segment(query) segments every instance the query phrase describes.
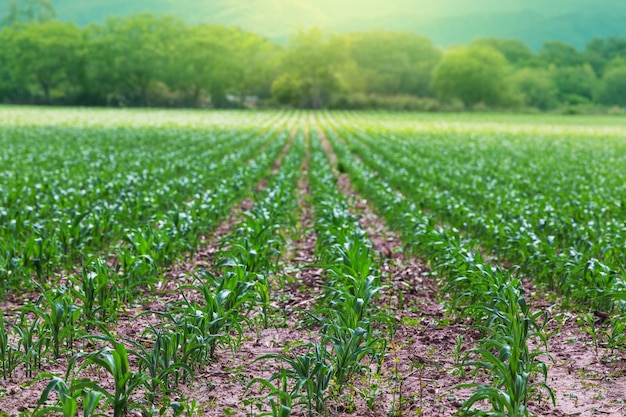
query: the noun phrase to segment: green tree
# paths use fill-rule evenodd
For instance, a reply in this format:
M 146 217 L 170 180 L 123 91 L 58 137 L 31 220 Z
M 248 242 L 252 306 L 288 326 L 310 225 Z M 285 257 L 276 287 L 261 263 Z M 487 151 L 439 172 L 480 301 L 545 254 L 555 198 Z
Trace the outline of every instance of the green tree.
M 588 43 L 584 52 L 583 53 L 584 60 L 591 65 L 596 73 L 600 75 L 604 73 L 607 65 L 613 60 L 620 57 L 626 58 L 626 39 L 617 37 L 611 37 L 607 39 L 594 39 Z
M 610 105 L 615 105 L 623 107 L 626 107 L 626 62 L 620 60 L 622 65 L 613 65 L 607 70 L 602 79 L 597 91 L 596 96 L 597 101 L 603 104 Z
M 250 95 L 255 95 L 265 97 L 269 97 L 272 82 L 279 70 L 279 59 L 282 49 L 278 46 L 270 42 L 266 39 L 254 33 L 241 31 L 237 31 L 235 41 L 237 58 L 238 60 L 237 70 L 234 74 L 234 83 L 235 91 L 240 95 L 240 106 L 244 105 L 245 96 Z
M 277 77 L 272 84 L 271 91 L 272 95 L 279 103 L 286 104 L 293 106 L 299 106 L 305 98 L 307 92 L 302 80 L 295 72 L 285 72 Z
M 363 76 L 366 93 L 394 95 L 399 94 L 410 94 L 422 96 L 432 95 L 429 89 L 431 72 L 441 57 L 441 52 L 434 47 L 429 39 L 420 36 L 409 32 L 392 32 L 381 30 L 349 35 L 351 56 L 358 66 L 359 71 Z
M 104 26 L 96 29 L 91 43 L 92 47 L 97 49 L 93 58 L 97 61 L 102 61 L 106 64 L 93 70 L 100 73 L 95 77 L 106 79 L 107 83 L 114 87 L 114 91 L 121 100 L 128 100 L 130 104 L 137 104 L 150 105 L 150 93 L 159 85 L 165 85 L 172 62 L 175 56 L 174 52 L 178 39 L 184 34 L 184 23 L 180 20 L 171 16 L 157 16 L 150 14 L 140 14 L 129 17 L 119 18 L 110 18 Z
M 52 3 L 48 0 L 10 0 L 8 4 L 6 14 L 2 22 L 3 25 L 11 25 L 17 23 L 42 23 L 50 21 L 56 17 L 56 13 Z
M 491 47 L 479 45 L 471 45 L 452 48 L 446 51 L 442 58 L 433 71 L 431 87 L 436 93 L 439 99 L 443 101 L 448 101 L 452 99 L 459 99 L 466 105 L 473 105 L 479 103 L 490 105 L 504 105 L 510 98 L 510 91 L 507 83 L 508 63 L 503 55 Z
M 114 60 L 113 49 L 109 43 L 104 40 L 106 37 L 106 26 L 96 24 L 92 24 L 84 28 L 84 52 L 81 56 L 81 63 L 77 66 L 73 72 L 72 82 L 73 98 L 75 104 L 84 105 L 105 105 L 109 104 L 107 100 L 108 96 L 114 93 L 117 88 L 116 79 L 117 81 L 116 73 L 110 65 Z
M 187 28 L 182 36 L 177 40 L 175 49 L 170 82 L 172 86 L 190 95 L 194 106 L 198 106 L 203 92 L 208 92 L 211 96 L 213 104 L 219 107 L 225 102 L 225 91 L 234 84 L 234 74 L 237 69 L 238 63 L 234 41 L 237 30 L 215 25 L 199 25 Z
M 308 31 L 300 31 L 290 39 L 290 46 L 285 52 L 282 63 L 282 74 L 274 81 L 272 92 L 281 91 L 281 96 L 274 96 L 280 101 L 281 97 L 287 97 L 283 90 L 283 86 L 299 86 L 304 101 L 299 104 L 316 109 L 322 108 L 325 102 L 329 100 L 333 93 L 341 91 L 345 86 L 345 82 L 342 76 L 342 71 L 349 67 L 350 62 L 348 45 L 343 37 L 325 35 L 319 28 L 314 28 Z M 295 92 L 290 97 L 299 96 Z M 280 88 L 275 83 L 283 84 Z M 284 80 L 289 80 L 288 84 Z
M 593 99 L 593 93 L 596 88 L 597 78 L 592 68 L 589 64 L 579 66 L 559 67 L 553 67 L 551 70 L 551 77 L 559 93 L 559 101 L 569 104 L 581 104 L 589 102 Z
M 574 47 L 563 42 L 557 41 L 544 42 L 539 54 L 540 59 L 548 65 L 561 66 L 578 66 L 583 64 L 583 58 Z
M 264 92 L 269 95 L 270 84 L 275 74 L 276 58 L 279 48 L 258 35 L 233 28 L 215 25 L 198 25 L 186 29 L 184 36 L 180 37 L 176 43 L 175 54 L 169 80 L 172 87 L 178 89 L 191 96 L 193 105 L 197 107 L 203 94 L 209 94 L 213 105 L 217 107 L 232 106 L 226 99 L 227 93 L 240 95 L 240 105 L 244 104 L 245 95 Z
M 54 21 L 44 23 L 20 24 L 4 28 L 2 32 L 3 55 L 7 58 L 7 71 L 12 83 L 19 87 L 26 88 L 34 84 L 39 86 L 43 94 L 45 103 L 51 103 L 51 90 L 72 78 L 82 61 L 81 57 L 84 52 L 84 42 L 82 30 L 72 23 L 65 23 Z
M 537 108 L 537 109 L 546 110 L 556 107 L 558 104 L 558 91 L 547 69 L 539 68 L 521 68 L 512 75 L 511 80 L 515 88 L 522 96 L 522 100 L 525 105 Z
M 500 52 L 506 58 L 508 62 L 515 66 L 523 66 L 535 59 L 535 55 L 523 41 L 510 39 L 486 38 L 482 38 L 473 42 L 473 44 L 481 46 L 488 46 Z

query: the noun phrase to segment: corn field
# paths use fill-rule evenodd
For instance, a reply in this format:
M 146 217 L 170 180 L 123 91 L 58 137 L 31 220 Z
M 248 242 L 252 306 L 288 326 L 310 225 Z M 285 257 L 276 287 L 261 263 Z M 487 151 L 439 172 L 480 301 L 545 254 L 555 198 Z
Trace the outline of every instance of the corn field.
M 626 122 L 610 117 L 519 116 L 492 114 L 443 115 L 339 112 L 229 112 L 4 108 L 0 117 L 0 416 L 563 416 L 626 416 Z

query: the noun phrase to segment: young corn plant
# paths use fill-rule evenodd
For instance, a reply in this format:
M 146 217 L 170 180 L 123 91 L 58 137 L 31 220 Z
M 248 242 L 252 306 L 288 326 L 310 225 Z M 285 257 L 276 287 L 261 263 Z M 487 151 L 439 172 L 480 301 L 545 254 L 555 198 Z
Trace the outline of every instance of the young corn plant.
M 18 335 L 17 344 L 17 349 L 20 354 L 20 361 L 24 366 L 24 372 L 27 377 L 31 378 L 36 370 L 41 368 L 43 354 L 48 350 L 48 345 L 45 338 L 42 336 L 45 332 L 39 320 L 39 316 L 35 316 L 32 320 L 29 318 L 28 309 L 22 307 L 18 322 L 14 323 L 7 323 L 15 330 Z
M 487 414 L 496 416 L 525 417 L 529 415 L 527 404 L 530 397 L 535 395 L 540 398 L 546 392 L 555 405 L 555 398 L 553 392 L 547 384 L 547 366 L 538 358 L 545 354 L 546 339 L 542 332 L 542 327 L 538 320 L 544 313 L 531 313 L 521 293 L 520 284 L 516 279 L 499 287 L 499 298 L 495 300 L 491 306 L 476 306 L 489 314 L 483 326 L 479 326 L 487 336 L 478 342 L 479 346 L 469 351 L 462 365 L 487 370 L 492 378 L 492 385 L 473 383 L 459 386 L 476 388 L 475 393 L 463 404 L 463 410 L 468 412 L 478 401 L 487 400 L 493 408 Z M 528 343 L 533 338 L 539 342 L 539 346 L 531 350 Z
M 267 329 L 270 312 L 270 300 L 271 284 L 269 276 L 270 271 L 259 273 L 255 273 L 248 271 L 247 267 L 242 264 L 238 264 L 233 258 L 223 259 L 215 266 L 222 269 L 221 283 L 225 283 L 234 282 L 238 283 L 239 288 L 235 287 L 234 290 L 240 290 L 244 288 L 250 291 L 250 298 L 247 300 L 250 305 L 255 304 L 260 304 L 262 309 L 261 313 L 263 320 L 264 327 Z M 256 253 L 252 256 L 256 257 Z
M 114 383 L 114 391 L 111 393 L 105 390 L 101 390 L 112 408 L 113 413 L 113 417 L 122 417 L 132 410 L 137 409 L 147 412 L 144 406 L 132 400 L 132 395 L 139 387 L 143 386 L 152 379 L 150 376 L 142 372 L 135 372 L 130 369 L 129 358 L 127 350 L 123 344 L 108 336 L 94 338 L 104 340 L 112 345 L 113 349 L 106 347 L 90 354 L 86 354 L 80 353 L 72 357 L 69 364 L 66 379 L 70 374 L 79 359 L 84 359 L 83 363 L 76 370 L 77 375 L 89 366 L 94 365 L 100 367 L 110 374 Z
M 38 381 L 45 378 L 51 378 L 41 395 L 36 408 L 33 412 L 33 416 L 48 416 L 52 413 L 60 413 L 64 417 L 76 417 L 81 407 L 83 417 L 102 417 L 106 415 L 97 411 L 98 407 L 103 395 L 101 387 L 96 383 L 88 379 L 75 379 L 68 385 L 67 381 L 60 378 L 49 373 L 44 373 L 34 380 Z M 57 401 L 55 405 L 43 406 L 48 400 L 51 392 L 55 392 L 57 396 Z M 78 401 L 82 398 L 82 402 Z
M 393 336 L 396 328 L 395 319 L 384 311 L 376 308 L 374 301 L 378 294 L 387 288 L 380 283 L 380 278 L 371 274 L 361 281 L 347 274 L 342 285 L 333 285 L 328 287 L 322 303 L 315 311 L 315 315 L 331 318 L 337 323 L 349 328 L 368 327 L 371 323 L 379 331 L 386 327 L 390 340 Z
M 0 243 L 0 299 L 4 299 L 5 291 L 15 289 L 21 284 L 19 277 L 27 275 L 23 269 L 23 263 L 20 256 L 18 244 L 12 236 L 4 236 L 2 241 Z
M 357 373 L 361 373 L 364 369 L 362 362 L 365 357 L 371 357 L 372 359 L 380 361 L 386 349 L 386 339 L 373 337 L 371 328 L 364 328 L 360 327 L 354 328 L 347 327 L 332 322 L 325 325 L 322 330 L 323 334 L 322 342 L 326 343 L 330 343 L 332 347 L 332 353 L 329 357 L 335 371 L 334 376 L 334 382 L 337 389 L 337 394 L 339 397 L 353 375 Z
M 62 221 L 58 222 L 56 235 L 58 240 L 59 241 L 65 264 L 71 266 L 81 252 L 85 247 L 85 246 L 91 239 L 91 232 L 88 226 L 82 221 L 90 214 L 88 210 L 82 213 L 78 213 L 66 221 Z
M 287 372 L 284 370 L 278 373 L 281 384 L 277 387 L 269 380 L 257 378 L 252 381 L 248 386 L 247 389 L 249 389 L 251 384 L 256 383 L 261 384 L 263 388 L 267 388 L 270 392 L 263 399 L 269 399 L 270 405 L 270 411 L 254 414 L 260 417 L 289 417 L 292 415 L 293 403 L 293 396 L 288 387 L 288 381 Z
M 44 283 L 50 272 L 51 263 L 54 256 L 59 254 L 58 253 L 55 246 L 50 238 L 41 235 L 42 231 L 38 230 L 35 232 L 37 236 L 31 236 L 24 246 L 24 251 L 22 255 L 23 263 L 25 269 L 35 270 L 34 271 L 40 284 Z
M 17 348 L 10 342 L 9 323 L 5 322 L 3 313 L 0 310 L 0 360 L 2 375 L 2 379 L 12 378 L 13 373 L 22 360 L 22 355 L 18 348 Z
M 148 401 L 149 405 L 153 406 L 156 393 L 160 388 L 167 394 L 178 385 L 178 371 L 182 372 L 186 375 L 193 377 L 193 372 L 190 366 L 185 362 L 190 362 L 189 353 L 194 351 L 183 346 L 182 348 L 188 352 L 180 357 L 179 351 L 181 347 L 174 333 L 151 327 L 144 332 L 144 336 L 148 334 L 152 343 L 152 347 L 146 347 L 137 341 L 129 340 L 127 341 L 137 348 L 129 350 L 129 353 L 136 357 L 139 362 L 139 373 L 144 372 L 151 378 L 146 383 Z M 200 349 L 201 345 L 197 344 L 195 349 Z M 174 379 L 171 375 L 175 375 Z M 171 379 L 175 380 L 171 383 Z
M 161 374 L 162 378 L 159 382 L 164 390 L 168 392 L 178 387 L 179 383 L 193 378 L 193 370 L 205 365 L 210 361 L 209 350 L 209 343 L 222 335 L 207 335 L 202 328 L 206 317 L 198 309 L 191 312 L 177 310 L 173 313 L 165 312 L 147 312 L 143 314 L 156 314 L 168 320 L 146 330 L 143 334 L 155 339 L 154 349 L 139 352 L 135 351 L 133 353 L 140 356 L 140 362 L 144 362 L 150 374 Z M 135 341 L 129 340 L 131 344 L 138 346 Z M 159 386 L 153 385 L 156 391 Z
M 276 359 L 282 362 L 284 366 L 281 370 L 273 374 L 269 379 L 255 378 L 248 384 L 248 388 L 257 383 L 270 390 L 270 395 L 274 396 L 278 393 L 289 398 L 289 408 L 302 407 L 306 410 L 307 415 L 311 417 L 315 415 L 326 415 L 328 394 L 335 371 L 331 363 L 329 355 L 324 345 L 320 344 L 309 343 L 299 347 L 306 349 L 306 353 L 301 355 L 270 354 L 262 356 L 256 360 Z M 273 383 L 275 381 L 282 381 L 282 390 L 277 390 Z M 271 408 L 275 409 L 273 403 Z
M 54 359 L 59 359 L 61 352 L 61 345 L 65 342 L 66 347 L 70 348 L 72 346 L 77 333 L 77 322 L 80 315 L 80 308 L 74 304 L 72 298 L 65 288 L 61 288 L 54 290 L 47 290 L 38 285 L 42 295 L 37 303 L 25 307 L 25 311 L 33 313 L 42 320 L 40 329 L 45 331 L 38 336 L 46 339 L 53 352 Z
M 206 271 L 201 278 L 196 278 L 197 284 L 189 288 L 198 292 L 202 297 L 202 302 L 191 302 L 184 296 L 184 303 L 178 311 L 183 316 L 179 320 L 185 328 L 194 330 L 208 349 L 207 354 L 209 359 L 213 359 L 218 345 L 226 344 L 234 351 L 239 344 L 243 333 L 241 323 L 247 320 L 246 315 L 255 299 L 253 289 L 254 283 L 247 281 L 243 270 L 237 270 L 233 272 L 225 272 L 222 276 L 216 277 Z M 234 331 L 238 336 L 234 338 L 233 333 Z
M 83 322 L 85 323 L 87 330 L 93 329 L 96 324 L 104 322 L 110 319 L 114 320 L 116 318 L 118 302 L 115 292 L 115 286 L 111 285 L 114 280 L 113 274 L 106 263 L 103 259 L 97 259 L 84 268 L 79 278 L 71 278 L 75 288 L 72 291 L 73 295 L 80 300 L 82 304 L 81 309 Z
M 134 249 L 121 249 L 118 258 L 118 272 L 122 271 L 122 275 L 116 278 L 117 289 L 121 301 L 128 304 L 138 292 L 141 287 L 156 283 L 158 268 L 156 263 L 153 258 L 146 254 L 136 254 Z
M 614 354 L 618 351 L 626 351 L 626 316 L 619 316 L 614 318 L 613 318 L 610 324 L 610 329 L 603 331 L 604 336 L 606 340 L 607 347 L 612 354 Z
M 266 273 L 275 269 L 277 260 L 280 255 L 280 250 L 284 244 L 284 240 L 278 233 L 280 226 L 275 218 L 276 214 L 263 207 L 256 207 L 251 211 L 244 213 L 245 221 L 238 227 L 238 232 L 227 238 L 224 242 L 228 249 L 220 258 L 227 259 L 233 264 L 244 267 L 248 273 Z

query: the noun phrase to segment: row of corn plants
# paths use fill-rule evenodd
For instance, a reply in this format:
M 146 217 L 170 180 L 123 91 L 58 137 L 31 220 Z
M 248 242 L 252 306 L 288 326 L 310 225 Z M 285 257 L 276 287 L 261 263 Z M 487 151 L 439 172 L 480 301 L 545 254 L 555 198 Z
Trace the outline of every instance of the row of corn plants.
M 484 167 L 489 156 L 496 160 L 501 157 L 491 149 L 497 145 L 484 146 L 491 152 L 473 152 L 462 165 L 451 163 L 455 158 L 447 152 L 432 160 L 434 149 L 428 151 L 428 164 L 416 164 L 416 156 L 425 150 L 416 147 L 417 142 L 393 136 L 387 146 L 381 148 L 380 139 L 367 132 L 356 132 L 348 127 L 344 136 L 349 147 L 372 169 L 379 173 L 393 186 L 414 202 L 419 202 L 419 208 L 429 210 L 479 243 L 482 248 L 492 251 L 495 257 L 518 265 L 522 273 L 564 295 L 568 301 L 595 311 L 612 315 L 602 336 L 605 345 L 612 351 L 626 348 L 626 337 L 618 335 L 626 322 L 626 287 L 622 246 L 625 218 L 610 209 L 620 202 L 612 202 L 617 196 L 576 194 L 572 189 L 578 176 L 568 171 L 560 173 L 558 177 L 564 184 L 546 186 L 528 176 L 523 177 L 524 186 L 520 185 L 519 170 L 533 172 L 523 166 L 506 172 L 517 178 L 501 177 L 489 179 L 495 175 L 506 175 L 497 169 Z M 531 151 L 516 143 L 516 158 L 527 158 Z M 564 199 L 571 199 L 589 202 L 587 207 L 571 207 L 572 202 L 564 203 Z M 607 185 L 595 191 L 618 193 L 621 186 Z M 431 183 L 424 176 L 442 181 L 447 177 L 448 171 L 449 182 Z M 592 152 L 600 152 L 596 147 L 589 145 Z M 550 187 L 566 190 L 555 193 Z M 472 166 L 477 161 L 484 161 L 482 165 Z M 580 165 L 563 169 L 577 170 Z M 593 329 L 597 320 L 589 320 Z M 446 148 L 442 143 L 435 148 Z M 601 207 L 600 201 L 608 201 Z
M 272 124 L 260 129 L 236 131 L 223 130 L 210 134 L 186 130 L 116 129 L 40 128 L 0 129 L 0 143 L 7 145 L 2 154 L 7 163 L 0 176 L 0 290 L 27 287 L 33 275 L 42 283 L 60 269 L 71 269 L 90 260 L 93 255 L 115 249 L 120 242 L 127 242 L 127 246 L 141 247 L 163 228 L 178 238 L 159 243 L 161 256 L 170 257 L 182 248 L 169 246 L 196 247 L 194 238 L 200 230 L 209 230 L 212 224 L 203 223 L 207 203 L 215 196 L 214 187 L 245 166 L 247 161 L 276 136 L 276 131 L 268 131 Z M 151 225 L 141 231 L 136 226 L 142 224 Z M 282 123 L 282 117 L 273 122 Z
M 281 162 L 280 168 L 264 190 L 256 195 L 256 199 L 251 209 L 245 212 L 241 221 L 235 226 L 235 230 L 223 239 L 222 248 L 216 257 L 216 268 L 221 271 L 223 277 L 242 284 L 255 294 L 256 305 L 261 307 L 260 315 L 264 327 L 268 327 L 271 313 L 271 292 L 274 285 L 272 279 L 278 271 L 284 250 L 285 240 L 285 230 L 293 226 L 293 213 L 297 205 L 296 192 L 297 182 L 304 156 L 304 145 L 302 135 L 298 130 L 295 135 L 288 151 Z
M 216 175 L 212 188 L 193 196 L 194 200 L 185 203 L 180 209 L 167 212 L 156 223 L 151 223 L 144 226 L 126 230 L 125 240 L 117 249 L 116 269 L 122 272 L 123 283 L 122 288 L 127 289 L 127 294 L 132 297 L 136 288 L 145 287 L 147 283 L 155 283 L 163 267 L 167 266 L 182 253 L 192 253 L 201 242 L 200 235 L 213 229 L 229 212 L 233 204 L 247 195 L 254 184 L 267 175 L 273 162 L 284 147 L 288 139 L 288 134 L 284 131 L 280 131 L 256 158 L 253 153 L 254 149 L 246 148 L 245 159 L 237 161 L 228 156 L 218 164 L 214 164 L 211 171 Z
M 378 310 L 374 301 L 383 289 L 378 272 L 378 258 L 357 218 L 349 212 L 345 199 L 340 193 L 327 156 L 322 149 L 317 131 L 312 133 L 309 179 L 315 212 L 316 248 L 317 265 L 323 268 L 326 280 L 322 297 L 313 311 L 306 313 L 308 317 L 304 324 L 319 329 L 319 339 L 293 348 L 297 354 L 274 354 L 263 356 L 261 360 L 279 360 L 283 368 L 268 379 L 254 379 L 251 384 L 260 384 L 269 391 L 271 410 L 263 415 L 279 416 L 284 417 L 300 413 L 312 416 L 333 414 L 332 405 L 349 406 L 351 396 L 345 393 L 355 390 L 354 377 L 370 371 L 366 363 L 380 363 L 386 351 L 387 343 L 396 326 L 390 316 Z
M 547 358 L 547 343 L 542 330 L 544 325 L 544 314 L 532 312 L 524 296 L 520 281 L 512 272 L 489 265 L 475 248 L 456 230 L 437 227 L 432 216 L 422 213 L 418 207 L 369 169 L 346 148 L 332 130 L 328 129 L 327 133 L 343 167 L 350 175 L 357 189 L 367 198 L 373 202 L 392 228 L 400 232 L 407 245 L 407 249 L 427 258 L 439 276 L 441 288 L 448 299 L 451 310 L 457 317 L 468 318 L 472 326 L 480 330 L 482 336 L 474 348 L 466 352 L 459 369 L 473 367 L 476 381 L 461 386 L 474 388 L 474 394 L 464 403 L 463 410 L 469 414 L 476 405 L 485 408 L 481 401 L 485 399 L 490 406 L 488 410 L 477 409 L 487 415 L 518 416 L 529 416 L 527 405 L 532 399 L 547 395 L 554 401 L 551 389 L 546 385 L 547 375 L 547 365 L 541 360 Z
M 270 310 L 270 276 L 275 272 L 282 248 L 281 228 L 288 224 L 296 202 L 294 189 L 304 153 L 299 135 L 291 146 L 284 140 L 276 141 L 276 149 L 270 153 L 275 159 L 281 149 L 290 146 L 281 167 L 266 189 L 258 194 L 252 209 L 245 213 L 233 232 L 224 238 L 222 248 L 216 257 L 214 269 L 198 271 L 192 284 L 180 287 L 183 302 L 176 302 L 164 311 L 149 311 L 143 314 L 159 318 L 157 322 L 150 324 L 138 340 L 116 338 L 107 332 L 103 335 L 89 335 L 84 338 L 106 345 L 90 354 L 79 353 L 72 357 L 65 378 L 44 373 L 43 378 L 51 378 L 40 399 L 43 405 L 52 390 L 57 392 L 58 404 L 41 408 L 42 413 L 65 410 L 63 391 L 71 392 L 67 396 L 70 407 L 65 415 L 73 417 L 79 408 L 98 413 L 98 402 L 89 403 L 87 396 L 92 395 L 105 400 L 116 416 L 138 408 L 143 415 L 160 415 L 170 410 L 175 414 L 189 408 L 188 404 L 169 399 L 179 395 L 178 386 L 192 381 L 196 372 L 215 358 L 221 347 L 228 347 L 234 351 L 240 344 L 245 325 L 250 323 L 254 315 L 261 316 L 266 327 Z M 115 380 L 119 377 L 120 381 L 112 392 L 83 376 L 85 369 L 94 365 L 108 371 Z M 138 364 L 133 371 L 130 365 L 134 358 Z M 145 397 L 140 401 L 136 398 L 140 391 Z
M 497 254 L 521 262 L 521 266 L 535 276 L 548 279 L 550 285 L 562 287 L 565 292 L 579 290 L 580 299 L 591 290 L 595 293 L 621 292 L 619 276 L 624 259 L 621 244 L 624 219 L 619 198 L 623 184 L 619 172 L 615 172 L 606 164 L 607 150 L 573 139 L 566 143 L 543 137 L 540 144 L 529 139 L 521 143 L 518 139 L 504 150 L 483 138 L 488 143 L 463 155 L 463 181 L 459 181 L 459 166 L 449 152 L 440 152 L 427 168 L 418 172 L 414 169 L 417 155 L 429 159 L 436 151 L 431 147 L 420 146 L 420 155 L 414 142 L 396 136 L 385 150 L 394 152 L 394 161 L 406 169 L 412 178 L 435 178 L 431 170 L 436 169 L 436 182 L 428 182 L 429 189 L 447 190 L 446 203 L 436 196 L 424 195 L 422 201 L 456 226 L 465 229 Z M 544 152 L 548 158 L 562 159 L 567 152 L 569 161 L 564 164 L 538 162 L 536 156 L 538 151 Z M 371 137 L 360 135 L 360 141 L 370 148 L 375 145 Z M 584 178 L 589 176 L 591 172 L 597 176 L 600 186 Z M 503 158 L 509 158 L 507 169 L 497 169 Z M 592 288 L 581 288 L 575 281 L 590 283 Z M 540 172 L 545 179 L 540 181 L 536 180 Z M 401 152 L 402 158 L 395 158 L 395 152 Z M 391 154 L 385 154 L 389 163 Z
M 3 379 L 16 376 L 15 372 L 23 369 L 23 377 L 31 378 L 50 362 L 69 355 L 89 344 L 86 340 L 101 331 L 107 334 L 111 324 L 116 322 L 119 306 L 132 300 L 131 294 L 136 292 L 138 281 L 129 286 L 129 272 L 135 274 L 142 284 L 154 287 L 155 279 L 144 270 L 119 271 L 119 268 L 113 268 L 103 259 L 96 259 L 85 266 L 81 274 L 70 276 L 63 286 L 51 283 L 35 284 L 40 296 L 34 303 L 29 303 L 10 314 L 11 318 L 3 317 L 0 350 Z M 177 386 L 179 381 L 190 377 L 192 370 L 211 356 L 221 334 L 202 332 L 168 312 L 159 314 L 168 320 L 150 328 L 145 336 L 154 341 L 154 346 L 147 348 L 132 341 L 127 341 L 136 348 L 132 353 L 139 358 L 141 364 L 139 372 L 151 376 L 139 385 L 151 384 L 151 405 L 156 391 L 162 385 L 166 391 Z M 287 140 L 287 135 L 282 131 L 277 139 L 273 139 L 260 155 L 244 165 L 233 164 L 234 173 L 229 177 L 224 177 L 213 192 L 207 191 L 203 200 L 196 213 L 197 219 L 208 225 L 215 225 L 219 218 L 227 212 L 229 207 L 249 190 L 254 182 L 268 173 L 270 167 Z M 55 378 L 48 388 L 58 390 L 73 385 L 77 390 L 74 394 L 87 392 L 82 388 L 93 390 L 94 384 L 85 385 L 80 378 L 72 385 L 75 378 L 70 376 L 71 366 L 67 378 L 61 383 Z M 88 361 L 110 359 L 108 346 L 90 356 Z M 102 337 L 122 356 L 126 355 L 124 348 L 116 345 L 119 341 L 110 336 Z M 150 273 L 159 266 L 150 255 L 140 255 L 141 260 L 150 265 Z M 78 398 L 73 394 L 66 398 L 71 405 Z M 229 161 L 225 161 L 213 167 L 226 166 Z M 167 381 L 171 373 L 175 382 Z M 261 143 L 268 142 L 267 137 L 262 137 Z M 178 235 L 169 235 L 170 239 L 176 239 Z M 174 327 L 181 331 L 172 332 Z

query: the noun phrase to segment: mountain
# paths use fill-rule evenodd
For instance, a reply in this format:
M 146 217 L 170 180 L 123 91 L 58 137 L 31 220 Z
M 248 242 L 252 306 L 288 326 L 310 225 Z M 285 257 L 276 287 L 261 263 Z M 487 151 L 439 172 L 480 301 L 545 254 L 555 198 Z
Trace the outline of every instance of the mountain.
M 544 41 L 557 40 L 566 42 L 582 49 L 593 38 L 605 38 L 613 36 L 626 37 L 626 11 L 617 13 L 593 12 L 575 12 L 552 16 L 547 16 L 531 11 L 485 14 L 471 14 L 463 16 L 442 17 L 433 19 L 404 15 L 392 16 L 376 21 L 352 23 L 349 30 L 359 30 L 365 27 L 379 27 L 394 30 L 407 30 L 426 35 L 433 40 L 435 44 L 444 47 L 457 44 L 463 44 L 480 37 L 494 37 L 508 39 L 521 39 L 533 49 L 538 50 Z
M 444 47 L 455 44 L 468 42 L 477 37 L 491 36 L 522 39 L 536 50 L 544 40 L 561 40 L 582 48 L 593 37 L 626 36 L 626 2 L 618 0 L 439 0 L 435 3 L 431 0 L 344 0 L 110 0 L 106 2 L 99 0 L 52 0 L 60 18 L 74 21 L 81 25 L 103 21 L 109 16 L 123 16 L 138 12 L 168 13 L 176 15 L 190 23 L 213 23 L 236 26 L 259 33 L 272 39 L 283 42 L 299 27 L 319 26 L 343 32 L 383 28 L 394 30 L 409 30 L 428 36 L 438 45 Z

